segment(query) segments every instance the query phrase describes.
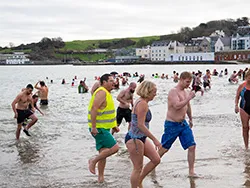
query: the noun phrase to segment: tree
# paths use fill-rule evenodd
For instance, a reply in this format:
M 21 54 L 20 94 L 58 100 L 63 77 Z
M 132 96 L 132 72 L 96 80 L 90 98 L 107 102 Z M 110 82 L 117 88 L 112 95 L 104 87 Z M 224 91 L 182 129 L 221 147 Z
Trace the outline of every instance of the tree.
M 9 47 L 11 48 L 15 47 L 14 43 L 13 42 L 9 42 Z
M 139 39 L 140 40 L 136 43 L 136 47 L 140 48 L 147 45 L 147 41 L 143 38 Z

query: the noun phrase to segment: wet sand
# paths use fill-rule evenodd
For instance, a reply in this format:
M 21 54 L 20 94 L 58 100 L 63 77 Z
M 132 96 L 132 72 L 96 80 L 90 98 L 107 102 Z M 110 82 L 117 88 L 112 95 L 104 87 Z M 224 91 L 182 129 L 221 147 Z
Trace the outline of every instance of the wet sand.
M 168 90 L 176 85 L 172 80 L 152 79 L 150 74 L 158 72 L 160 76 L 163 72 L 171 75 L 173 70 L 181 71 L 186 70 L 190 71 L 197 70 L 204 72 L 207 67 L 211 70 L 217 68 L 218 72 L 227 67 L 230 74 L 233 70 L 244 69 L 247 65 L 207 65 L 183 66 L 177 65 L 165 66 L 161 65 L 153 66 L 135 66 L 80 67 L 72 66 L 54 66 L 46 67 L 42 66 L 8 67 L 0 67 L 0 77 L 2 82 L 0 103 L 1 107 L 0 120 L 1 124 L 0 133 L 0 187 L 30 187 L 54 187 L 87 187 L 91 188 L 104 187 L 117 187 L 126 188 L 130 186 L 129 179 L 132 167 L 124 142 L 127 126 L 124 121 L 121 126 L 121 132 L 115 135 L 120 147 L 119 153 L 107 159 L 105 174 L 105 183 L 97 184 L 97 176 L 92 174 L 88 170 L 88 159 L 96 154 L 94 139 L 89 134 L 87 126 L 87 108 L 90 97 L 90 93 L 82 94 L 77 94 L 77 86 L 71 87 L 71 80 L 76 74 L 79 80 L 87 77 L 86 84 L 90 86 L 94 83 L 93 76 L 112 71 L 123 72 L 135 72 L 144 73 L 147 79 L 153 80 L 157 84 L 158 90 L 156 98 L 149 104 L 153 115 L 150 130 L 160 139 L 163 132 L 163 124 L 165 119 Z M 195 170 L 202 178 L 194 179 L 188 179 L 187 152 L 182 149 L 178 139 L 168 153 L 164 155 L 161 163 L 153 174 L 148 175 L 143 183 L 146 188 L 170 187 L 207 188 L 213 187 L 226 188 L 250 187 L 250 152 L 244 150 L 243 140 L 241 134 L 241 124 L 239 115 L 234 113 L 234 97 L 238 85 L 229 84 L 226 77 L 220 78 L 212 76 L 212 89 L 206 92 L 202 98 L 199 92 L 191 103 L 193 111 L 194 133 L 197 146 Z M 48 107 L 42 109 L 46 116 L 42 116 L 37 112 L 39 120 L 30 130 L 32 137 L 27 137 L 22 132 L 19 144 L 15 142 L 15 133 L 16 125 L 10 105 L 12 101 L 19 91 L 29 83 L 35 84 L 36 80 L 45 79 L 46 76 L 50 77 L 47 81 L 50 90 Z M 61 81 L 64 77 L 69 84 L 61 85 Z M 119 91 L 112 91 L 114 98 L 118 95 Z M 137 78 L 130 78 L 130 81 L 137 81 Z M 49 85 L 50 78 L 54 83 Z

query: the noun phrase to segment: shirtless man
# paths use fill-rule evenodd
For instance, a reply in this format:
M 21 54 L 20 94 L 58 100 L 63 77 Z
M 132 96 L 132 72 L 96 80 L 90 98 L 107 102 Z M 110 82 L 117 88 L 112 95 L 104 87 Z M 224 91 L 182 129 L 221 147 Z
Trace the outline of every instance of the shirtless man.
M 16 98 L 14 100 L 11 105 L 14 113 L 15 114 L 14 117 L 15 118 L 17 119 L 17 126 L 16 135 L 16 139 L 19 140 L 21 128 L 22 128 L 22 124 L 26 118 L 30 118 L 32 120 L 28 123 L 27 127 L 26 125 L 23 131 L 27 136 L 31 136 L 28 131 L 28 129 L 36 123 L 38 119 L 37 118 L 32 111 L 28 109 L 29 104 L 31 104 L 32 109 L 34 110 L 34 106 L 32 102 L 32 98 L 31 95 L 33 90 L 33 86 L 30 84 L 28 84 L 25 89 L 22 90 L 20 94 L 18 94 Z
M 47 86 L 46 86 L 44 81 L 38 81 L 35 85 L 34 87 L 38 90 L 38 94 L 40 98 L 40 105 L 48 105 L 48 91 L 49 91 Z M 40 86 L 37 85 L 39 84 Z
M 233 73 L 228 80 L 230 83 L 238 83 L 238 77 L 237 79 L 238 73 L 235 71 L 233 71 Z
M 117 122 L 117 126 L 119 127 L 121 123 L 123 118 L 125 118 L 126 122 L 130 123 L 129 124 L 128 130 L 130 127 L 131 117 L 131 113 L 130 104 L 132 108 L 133 106 L 133 94 L 136 88 L 136 84 L 135 82 L 131 82 L 128 88 L 121 91 L 117 97 L 117 99 L 120 103 L 119 102 L 119 107 L 117 109 L 117 117 L 116 115 Z M 113 135 L 113 132 L 112 133 Z
M 193 125 L 192 120 L 192 113 L 190 104 L 190 100 L 195 97 L 195 93 L 192 91 L 186 91 L 192 81 L 192 74 L 188 72 L 182 72 L 180 76 L 180 80 L 175 88 L 171 89 L 168 95 L 168 109 L 164 126 L 165 128 L 164 132 L 162 136 L 162 147 L 159 151 L 159 155 L 162 156 L 169 150 L 178 136 L 184 150 L 188 149 L 189 177 L 193 177 L 197 176 L 194 171 L 195 153 L 195 149 L 196 143 L 195 143 L 193 134 L 191 129 Z M 189 119 L 189 125 L 185 119 L 186 113 Z

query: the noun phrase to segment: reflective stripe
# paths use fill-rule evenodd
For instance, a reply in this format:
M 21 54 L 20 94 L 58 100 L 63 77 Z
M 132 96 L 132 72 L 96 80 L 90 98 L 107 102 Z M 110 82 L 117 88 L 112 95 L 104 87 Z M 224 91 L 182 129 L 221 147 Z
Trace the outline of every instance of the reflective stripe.
M 105 114 L 110 114 L 115 113 L 115 110 L 109 110 L 111 111 L 98 112 L 97 111 L 97 115 L 100 115 L 98 116 Z M 88 114 L 91 114 L 91 111 L 88 111 Z
M 96 123 L 110 123 L 116 121 L 116 118 L 112 118 L 114 119 L 102 120 L 96 120 Z M 91 123 L 91 120 L 88 119 L 88 122 Z

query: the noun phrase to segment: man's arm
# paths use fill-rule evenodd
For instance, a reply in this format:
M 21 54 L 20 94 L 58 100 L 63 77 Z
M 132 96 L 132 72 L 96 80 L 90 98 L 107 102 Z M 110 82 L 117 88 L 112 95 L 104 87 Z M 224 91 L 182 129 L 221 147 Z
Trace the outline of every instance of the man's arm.
M 38 90 L 42 88 L 37 85 L 41 82 L 39 81 L 35 84 L 34 88 L 38 89 Z
M 188 107 L 187 110 L 187 115 L 189 119 L 189 125 L 192 129 L 193 124 L 192 119 L 192 111 L 191 107 L 190 102 L 188 102 L 187 107 Z
M 98 133 L 96 129 L 96 121 L 97 111 L 105 101 L 106 99 L 106 95 L 105 91 L 98 91 L 96 94 L 92 107 L 90 113 L 91 117 L 92 131 L 91 131 L 94 135 Z
M 15 115 L 14 118 L 17 118 L 17 114 L 16 105 L 20 100 L 21 97 L 20 93 L 13 101 L 11 104 L 12 108 L 13 111 Z
M 187 105 L 190 100 L 195 96 L 195 93 L 191 91 L 190 92 L 188 96 L 182 101 L 180 101 L 180 100 L 177 93 L 175 89 L 173 89 L 169 92 L 168 99 L 168 100 L 173 107 L 174 108 L 177 110 L 179 110 Z

